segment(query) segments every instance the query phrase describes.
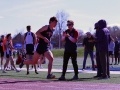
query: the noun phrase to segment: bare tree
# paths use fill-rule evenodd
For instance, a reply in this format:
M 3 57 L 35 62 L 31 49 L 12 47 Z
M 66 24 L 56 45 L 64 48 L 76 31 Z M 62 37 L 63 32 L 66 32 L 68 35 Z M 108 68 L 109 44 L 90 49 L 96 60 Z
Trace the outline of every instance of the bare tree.
M 110 27 L 106 27 L 109 29 L 110 33 L 113 38 L 117 37 L 120 38 L 120 27 L 116 26 L 108 26 Z
M 58 21 L 55 32 L 54 33 L 54 34 L 59 35 L 59 48 L 61 48 L 61 43 L 62 45 L 61 40 L 61 35 L 62 31 L 66 30 L 67 27 L 66 26 L 69 15 L 68 13 L 62 10 L 60 11 L 58 11 L 56 15 L 56 16 L 58 20 Z
M 83 37 L 84 39 L 84 34 L 83 30 L 78 30 L 79 35 L 78 40 L 77 44 L 78 43 L 82 43 Z

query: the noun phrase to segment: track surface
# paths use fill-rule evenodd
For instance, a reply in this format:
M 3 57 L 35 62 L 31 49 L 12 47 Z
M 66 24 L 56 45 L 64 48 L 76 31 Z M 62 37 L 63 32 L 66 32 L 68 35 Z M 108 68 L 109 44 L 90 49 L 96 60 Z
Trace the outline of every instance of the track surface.
M 41 81 L 25 80 L 10 79 L 6 78 L 1 78 L 0 81 L 0 90 L 120 90 L 120 84 L 115 84 L 101 83 L 97 83 L 81 82 L 73 82 L 67 81 L 69 82 L 63 81 L 57 81 L 47 80 Z

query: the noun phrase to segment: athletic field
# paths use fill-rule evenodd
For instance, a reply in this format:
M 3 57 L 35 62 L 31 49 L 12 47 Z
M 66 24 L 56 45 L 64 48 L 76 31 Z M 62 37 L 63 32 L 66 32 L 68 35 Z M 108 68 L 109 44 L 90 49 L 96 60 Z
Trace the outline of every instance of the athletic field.
M 74 76 L 73 69 L 71 62 L 70 60 L 69 62 L 68 69 L 66 75 L 66 77 L 67 81 L 58 81 L 58 79 L 61 75 L 62 67 L 62 58 L 55 58 L 53 66 L 53 74 L 57 75 L 56 76 L 56 78 L 51 80 L 47 80 L 46 78 L 47 74 L 47 63 L 45 64 L 43 64 L 43 69 L 38 69 L 39 74 L 35 74 L 34 71 L 35 70 L 30 70 L 30 74 L 28 75 L 26 75 L 26 71 L 25 66 L 21 69 L 21 72 L 17 73 L 14 71 L 7 71 L 7 73 L 2 73 L 2 71 L 0 71 L 0 90 L 120 90 L 120 70 L 119 65 L 116 65 L 110 66 L 111 72 L 111 79 L 105 80 L 99 80 L 92 77 L 96 75 L 96 71 L 92 71 L 91 68 L 88 68 L 84 71 L 81 70 L 82 66 L 82 64 L 83 58 L 78 58 L 79 74 L 79 80 L 75 81 L 71 81 L 70 79 Z M 91 62 L 89 58 L 87 61 L 87 66 L 90 67 L 91 67 Z

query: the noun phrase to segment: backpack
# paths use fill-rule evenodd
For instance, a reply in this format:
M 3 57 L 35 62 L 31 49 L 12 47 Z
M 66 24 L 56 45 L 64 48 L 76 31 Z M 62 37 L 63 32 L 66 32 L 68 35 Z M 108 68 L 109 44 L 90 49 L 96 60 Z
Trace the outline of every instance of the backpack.
M 31 35 L 33 39 L 33 44 L 36 44 L 34 42 L 35 38 L 33 32 L 31 32 Z M 24 41 L 28 33 L 27 31 L 25 34 Z

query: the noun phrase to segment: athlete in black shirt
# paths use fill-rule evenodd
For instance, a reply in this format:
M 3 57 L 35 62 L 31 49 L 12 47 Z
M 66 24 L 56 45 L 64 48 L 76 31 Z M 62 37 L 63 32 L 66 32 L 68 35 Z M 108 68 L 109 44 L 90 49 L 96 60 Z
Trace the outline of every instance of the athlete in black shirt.
M 40 56 L 40 55 L 44 54 L 45 57 L 49 60 L 48 69 L 48 74 L 47 79 L 50 79 L 55 78 L 55 75 L 52 75 L 51 73 L 53 61 L 53 55 L 49 48 L 50 46 L 50 39 L 53 33 L 54 29 L 53 28 L 57 25 L 57 21 L 56 17 L 51 17 L 49 21 L 49 25 L 46 25 L 44 26 L 36 32 L 36 34 L 39 38 L 39 42 L 37 48 L 36 47 L 36 52 L 34 53 L 33 60 L 31 61 L 25 61 L 24 64 L 36 64 L 37 63 Z
M 77 80 L 78 78 L 78 72 L 77 57 L 77 47 L 76 43 L 78 39 L 78 31 L 72 26 L 74 26 L 74 22 L 72 20 L 68 20 L 67 23 L 68 28 L 64 33 L 63 31 L 62 41 L 64 42 L 65 40 L 65 49 L 63 59 L 63 69 L 61 77 L 60 76 L 59 80 L 65 80 L 65 74 L 66 72 L 69 59 L 71 58 L 71 59 L 73 66 L 75 75 L 73 76 L 72 80 Z

